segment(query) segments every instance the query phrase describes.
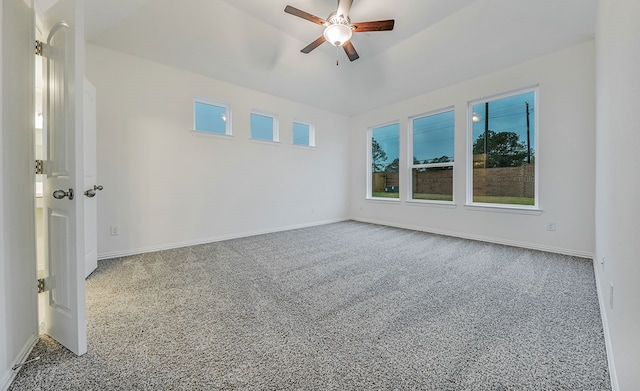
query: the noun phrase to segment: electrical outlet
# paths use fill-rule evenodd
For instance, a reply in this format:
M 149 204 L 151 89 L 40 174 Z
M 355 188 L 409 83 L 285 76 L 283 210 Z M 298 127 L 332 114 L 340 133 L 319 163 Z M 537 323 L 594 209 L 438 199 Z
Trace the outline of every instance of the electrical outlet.
M 118 236 L 119 234 L 119 227 L 117 226 L 111 226 L 110 229 L 110 235 L 113 236 Z
M 555 231 L 556 229 L 556 223 L 554 222 L 548 222 L 546 226 L 546 230 L 549 231 Z

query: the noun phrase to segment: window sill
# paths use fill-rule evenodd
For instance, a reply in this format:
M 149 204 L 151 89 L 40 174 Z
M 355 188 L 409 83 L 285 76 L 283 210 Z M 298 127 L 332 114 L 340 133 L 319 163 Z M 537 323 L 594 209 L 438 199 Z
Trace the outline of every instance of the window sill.
M 398 204 L 400 203 L 400 199 L 393 198 L 375 197 L 367 197 L 366 200 L 369 201 L 379 202 L 386 203 L 391 203 Z
M 305 145 L 296 144 L 292 144 L 293 147 L 295 148 L 311 150 L 315 150 L 316 148 L 315 146 Z
M 233 139 L 233 135 L 222 134 L 218 133 L 205 132 L 196 130 L 191 130 L 191 135 L 199 137 L 212 138 L 228 140 L 232 140 Z
M 406 200 L 407 205 L 418 206 L 438 207 L 445 208 L 450 208 L 452 209 L 457 208 L 457 204 L 452 201 L 447 201 L 425 200 Z
M 470 210 L 481 211 L 487 211 L 503 213 L 509 213 L 531 215 L 542 215 L 543 210 L 536 207 L 515 206 L 500 204 L 492 205 L 494 204 L 464 204 L 465 208 Z
M 279 146 L 280 144 L 280 142 L 279 141 L 267 140 L 250 138 L 250 140 L 252 143 L 256 143 L 266 145 Z

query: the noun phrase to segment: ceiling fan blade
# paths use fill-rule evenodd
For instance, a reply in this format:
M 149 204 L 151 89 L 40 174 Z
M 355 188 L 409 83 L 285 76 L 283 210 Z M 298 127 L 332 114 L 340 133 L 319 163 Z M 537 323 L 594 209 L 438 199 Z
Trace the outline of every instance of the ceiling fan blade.
M 320 36 L 320 37 L 307 46 L 301 50 L 301 52 L 307 54 L 319 46 L 326 41 L 324 37 L 325 36 Z
M 354 23 L 352 25 L 353 29 L 354 27 L 354 32 L 359 32 L 382 31 L 386 31 L 393 30 L 395 21 L 393 19 L 389 20 L 374 21 Z
M 284 10 L 285 12 L 290 14 L 312 22 L 321 25 L 325 24 L 326 22 L 325 20 L 313 15 L 306 12 L 298 9 L 294 7 L 287 5 Z
M 343 47 L 345 52 L 350 60 L 350 61 L 354 61 L 358 59 L 360 57 L 359 56 L 353 45 L 350 40 L 343 45 Z
M 353 2 L 353 0 L 339 0 L 338 3 L 337 12 L 336 10 L 336 15 L 342 15 L 346 17 L 348 16 L 351 7 Z

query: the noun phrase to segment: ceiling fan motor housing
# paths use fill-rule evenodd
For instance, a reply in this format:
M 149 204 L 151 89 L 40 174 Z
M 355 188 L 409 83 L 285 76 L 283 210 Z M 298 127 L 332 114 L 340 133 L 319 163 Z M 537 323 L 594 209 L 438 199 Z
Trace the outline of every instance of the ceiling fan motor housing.
M 330 14 L 326 20 L 296 8 L 289 5 L 285 6 L 285 12 L 324 27 L 323 35 L 302 49 L 301 52 L 307 54 L 319 46 L 326 41 L 336 47 L 342 47 L 347 55 L 350 61 L 354 61 L 358 59 L 359 55 L 350 40 L 354 32 L 385 31 L 393 30 L 394 26 L 394 19 L 376 21 L 360 22 L 352 24 L 348 14 L 354 0 L 338 0 L 338 10 Z
M 328 42 L 337 47 L 344 45 L 351 38 L 353 31 L 351 24 L 350 18 L 342 15 L 337 15 L 335 11 L 328 16 L 326 26 L 323 35 Z

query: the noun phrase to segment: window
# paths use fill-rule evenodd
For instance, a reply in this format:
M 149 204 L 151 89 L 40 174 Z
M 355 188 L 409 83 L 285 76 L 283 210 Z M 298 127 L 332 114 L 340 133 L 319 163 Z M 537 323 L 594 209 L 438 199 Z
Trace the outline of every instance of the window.
M 279 142 L 278 124 L 277 116 L 270 114 L 257 112 L 255 111 L 251 113 L 251 139 Z
M 311 124 L 302 122 L 295 121 L 293 124 L 293 145 L 310 146 L 315 146 L 314 128 Z
M 399 199 L 399 123 L 394 123 L 369 129 L 368 158 L 369 175 L 368 176 L 368 198 L 392 198 Z
M 529 206 L 537 206 L 536 190 L 537 186 L 535 149 L 536 145 L 536 89 L 529 89 L 512 94 L 504 95 L 492 99 L 473 102 L 470 103 L 471 145 L 469 149 L 472 154 L 470 161 L 472 182 L 469 187 L 469 199 L 471 203 Z
M 194 101 L 194 130 L 200 132 L 215 134 L 231 135 L 231 111 L 229 105 L 211 100 L 200 98 L 196 98 Z
M 416 200 L 447 201 L 453 201 L 453 176 L 454 154 L 454 110 L 449 110 L 410 118 L 409 144 L 410 150 L 409 156 L 414 156 L 409 164 L 411 181 L 411 199 Z

